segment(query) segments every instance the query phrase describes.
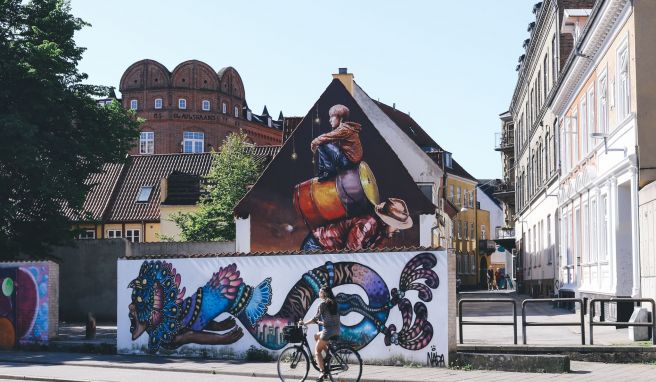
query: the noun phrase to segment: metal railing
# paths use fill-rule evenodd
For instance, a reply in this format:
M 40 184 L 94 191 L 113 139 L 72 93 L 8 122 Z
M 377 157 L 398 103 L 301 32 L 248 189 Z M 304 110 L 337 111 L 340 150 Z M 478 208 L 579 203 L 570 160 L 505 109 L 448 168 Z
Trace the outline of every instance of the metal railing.
M 527 337 L 526 330 L 527 326 L 580 326 L 581 330 L 581 339 L 582 345 L 585 345 L 585 326 L 584 315 L 585 311 L 583 303 L 583 299 L 577 298 L 555 298 L 551 299 L 527 299 L 522 302 L 522 328 L 523 344 L 527 344 Z M 569 321 L 565 322 L 531 322 L 526 320 L 526 305 L 533 303 L 554 303 L 556 302 L 572 302 L 580 304 L 580 321 L 578 322 Z
M 475 299 L 463 298 L 458 303 L 459 338 L 460 344 L 463 344 L 463 326 L 466 325 L 500 325 L 498 326 L 513 325 L 514 344 L 517 344 L 517 326 L 516 305 L 516 301 L 510 298 L 502 299 Z M 513 322 L 499 322 L 477 321 L 463 321 L 462 305 L 466 303 L 511 303 L 513 306 Z
M 590 299 L 590 320 L 589 325 L 590 341 L 590 345 L 593 345 L 593 326 L 618 326 L 619 323 L 623 326 L 644 326 L 652 328 L 652 344 L 656 346 L 656 321 L 654 318 L 654 314 L 656 314 L 656 303 L 654 299 L 644 298 L 610 298 L 606 299 Z M 643 302 L 649 302 L 652 307 L 652 316 L 650 322 L 626 322 L 622 321 L 610 322 L 605 322 L 600 319 L 600 322 L 594 322 L 595 310 L 596 303 L 601 303 L 602 313 L 603 311 L 603 307 L 606 302 L 625 302 L 640 303 L 641 307 Z

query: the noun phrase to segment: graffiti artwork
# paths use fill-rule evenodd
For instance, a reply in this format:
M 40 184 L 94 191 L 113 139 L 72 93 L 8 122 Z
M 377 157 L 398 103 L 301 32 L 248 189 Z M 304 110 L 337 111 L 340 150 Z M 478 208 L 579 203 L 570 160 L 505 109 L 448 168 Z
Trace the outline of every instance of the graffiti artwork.
M 313 314 L 312 307 L 317 301 L 321 286 L 328 286 L 334 290 L 342 319 L 340 340 L 350 343 L 359 350 L 364 349 L 376 339 L 386 348 L 397 347 L 411 352 L 426 348 L 434 339 L 435 323 L 427 305 L 434 303 L 434 293 L 440 290 L 440 277 L 436 271 L 439 252 L 422 252 L 408 258 L 400 268 L 391 289 L 381 274 L 365 260 L 373 254 L 357 254 L 366 261 L 336 261 L 335 255 L 327 255 L 330 259 L 298 275 L 295 282 L 286 288 L 275 287 L 291 280 L 286 275 L 282 281 L 273 276 L 266 277 L 253 284 L 247 283 L 245 274 L 254 269 L 252 261 L 267 262 L 271 256 L 249 258 L 248 262 L 233 261 L 221 266 L 207 277 L 205 283 L 195 287 L 195 292 L 186 297 L 187 287 L 182 285 L 186 274 L 178 270 L 177 263 L 182 260 L 142 260 L 138 273 L 123 283 L 131 291 L 127 307 L 130 341 L 138 341 L 144 334 L 148 337 L 146 352 L 173 351 L 184 345 L 231 345 L 246 341 L 270 350 L 279 350 L 288 345 L 283 338 L 283 327 Z M 278 263 L 285 260 L 290 262 L 299 260 L 299 256 L 279 256 Z M 376 254 L 380 258 L 390 259 L 393 253 Z M 443 321 L 442 313 L 434 312 L 438 323 Z M 123 329 L 119 318 L 119 333 Z
M 2 284 L 2 294 L 0 294 L 0 349 L 10 349 L 19 344 L 48 341 L 48 265 L 35 263 L 34 265 L 30 265 L 10 267 L 0 267 L 0 280 Z
M 423 194 L 399 157 L 381 134 L 382 124 L 370 110 L 364 110 L 338 80 L 331 84 L 310 111 L 296 127 L 279 152 L 253 187 L 235 208 L 236 216 L 250 221 L 249 239 L 250 251 L 267 252 L 298 250 L 309 251 L 358 250 L 419 246 L 420 232 L 419 215 L 435 213 L 435 205 Z

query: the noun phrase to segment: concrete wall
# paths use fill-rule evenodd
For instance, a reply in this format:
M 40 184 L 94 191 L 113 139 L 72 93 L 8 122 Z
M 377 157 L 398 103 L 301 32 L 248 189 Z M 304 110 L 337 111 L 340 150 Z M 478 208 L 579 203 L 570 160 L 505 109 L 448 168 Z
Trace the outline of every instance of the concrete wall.
M 62 282 L 60 287 L 59 310 L 60 319 L 69 322 L 85 322 L 88 312 L 92 312 L 99 322 L 116 322 L 116 307 L 117 279 L 116 266 L 118 257 L 131 256 L 183 255 L 235 252 L 234 242 L 191 242 L 187 243 L 169 242 L 145 243 L 131 243 L 124 239 L 105 239 L 103 240 L 78 240 L 75 247 L 59 247 L 54 250 L 53 255 L 61 260 L 59 270 Z
M 60 320 L 68 322 L 85 322 L 88 312 L 94 313 L 98 321 L 114 322 L 116 318 L 116 263 L 118 258 L 125 255 L 128 242 L 122 239 L 108 239 L 106 240 L 80 240 L 75 242 L 76 247 L 60 247 L 53 250 L 53 255 L 60 259 Z

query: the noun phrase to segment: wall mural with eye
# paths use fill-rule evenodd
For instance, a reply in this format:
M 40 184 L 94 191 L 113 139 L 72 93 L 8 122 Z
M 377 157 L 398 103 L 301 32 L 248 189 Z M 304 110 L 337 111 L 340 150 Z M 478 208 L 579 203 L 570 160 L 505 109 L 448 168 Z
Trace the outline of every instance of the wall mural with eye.
M 122 353 L 147 353 L 193 355 L 232 355 L 238 358 L 251 346 L 277 351 L 288 345 L 283 338 L 283 327 L 314 315 L 318 305 L 319 289 L 324 285 L 332 289 L 340 312 L 341 340 L 351 343 L 368 360 L 398 357 L 424 363 L 428 347 L 447 355 L 447 260 L 445 251 L 308 255 L 281 255 L 225 257 L 206 257 L 190 259 L 118 260 L 118 350 Z

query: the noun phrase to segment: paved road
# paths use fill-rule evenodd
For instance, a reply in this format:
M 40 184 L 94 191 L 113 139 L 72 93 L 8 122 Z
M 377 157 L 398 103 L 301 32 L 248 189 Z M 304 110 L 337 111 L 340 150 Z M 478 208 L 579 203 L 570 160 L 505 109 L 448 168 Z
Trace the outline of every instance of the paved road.
M 155 381 L 159 382 L 200 381 L 275 381 L 275 363 L 239 363 L 208 360 L 175 359 L 162 357 L 128 356 L 107 356 L 71 353 L 0 352 L 0 380 L 9 378 L 31 380 L 86 381 L 115 381 L 136 382 Z M 643 364 L 611 364 L 580 362 L 572 362 L 572 373 L 565 374 L 513 373 L 512 372 L 455 370 L 442 368 L 412 368 L 373 366 L 365 365 L 364 370 L 363 381 L 440 381 L 446 382 L 465 381 L 472 382 L 496 380 L 519 381 L 529 379 L 533 382 L 552 381 L 573 381 L 616 382 L 621 379 L 635 381 L 656 381 L 656 366 Z M 309 377 L 316 377 L 312 372 Z

